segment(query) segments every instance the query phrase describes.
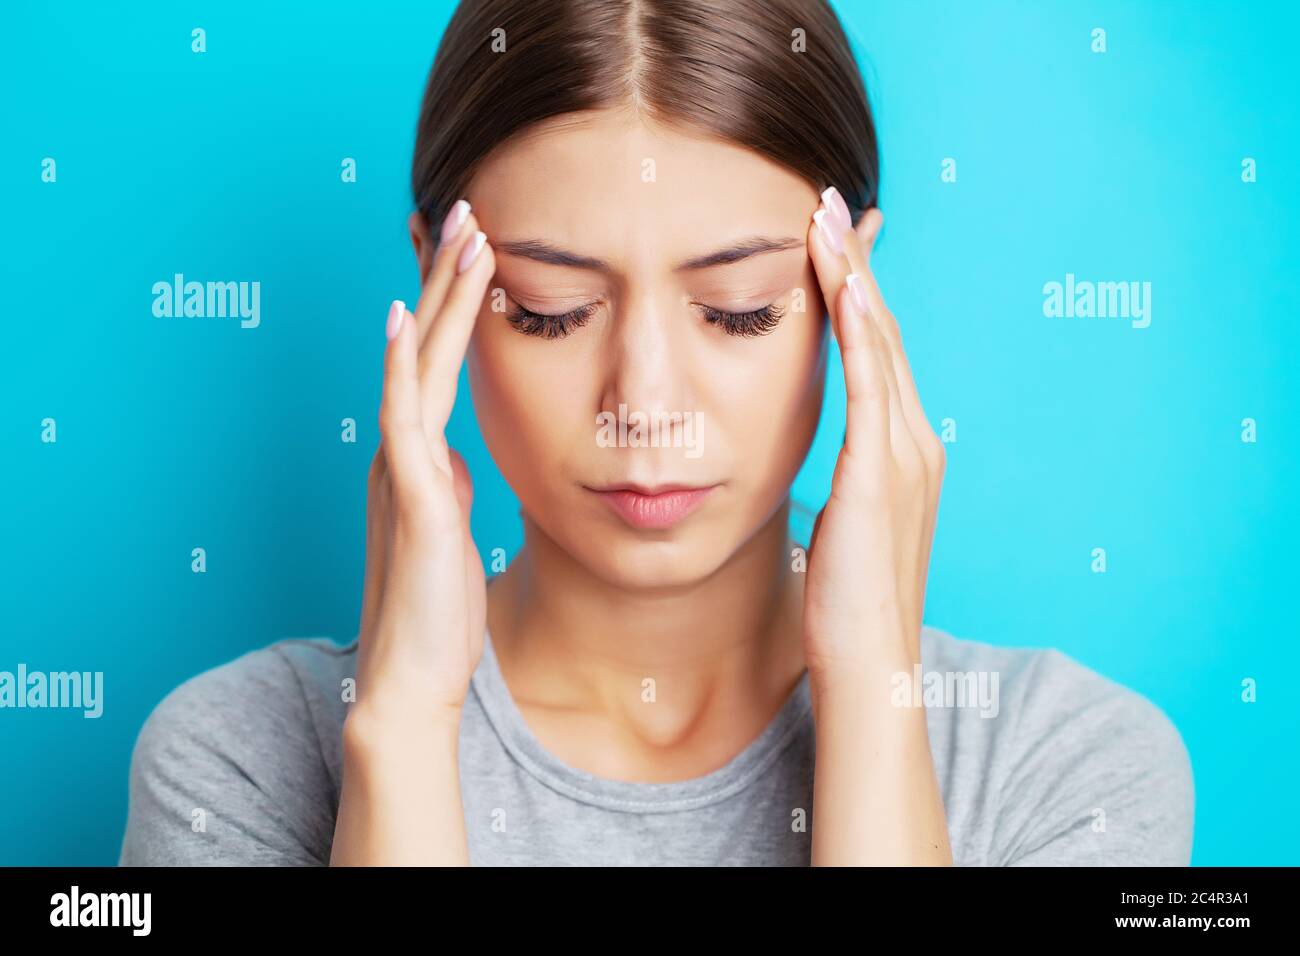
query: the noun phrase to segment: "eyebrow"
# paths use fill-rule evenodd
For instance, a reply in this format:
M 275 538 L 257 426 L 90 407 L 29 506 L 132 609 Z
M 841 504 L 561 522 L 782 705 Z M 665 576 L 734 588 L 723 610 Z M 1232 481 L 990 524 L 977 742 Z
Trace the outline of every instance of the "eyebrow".
M 677 265 L 673 271 L 688 271 L 737 262 L 758 255 L 803 246 L 803 241 L 792 237 L 775 238 L 760 236 L 753 236 L 711 253 L 687 259 Z M 604 272 L 614 271 L 610 264 L 598 258 L 582 255 L 558 248 L 540 240 L 502 241 L 494 245 L 495 251 L 547 264 Z

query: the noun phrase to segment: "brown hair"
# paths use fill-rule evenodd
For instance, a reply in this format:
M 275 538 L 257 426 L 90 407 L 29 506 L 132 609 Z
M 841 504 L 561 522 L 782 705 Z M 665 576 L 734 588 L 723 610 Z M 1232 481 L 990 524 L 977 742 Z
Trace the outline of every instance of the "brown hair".
M 838 19 L 826 0 L 462 0 L 446 28 L 430 72 L 419 117 L 412 173 L 414 203 L 435 230 L 455 200 L 464 195 L 478 163 L 498 145 L 537 122 L 566 113 L 615 106 L 633 106 L 661 123 L 690 128 L 749 148 L 800 174 L 819 191 L 834 184 L 857 218 L 876 203 L 879 181 L 878 151 L 872 115 L 860 73 Z

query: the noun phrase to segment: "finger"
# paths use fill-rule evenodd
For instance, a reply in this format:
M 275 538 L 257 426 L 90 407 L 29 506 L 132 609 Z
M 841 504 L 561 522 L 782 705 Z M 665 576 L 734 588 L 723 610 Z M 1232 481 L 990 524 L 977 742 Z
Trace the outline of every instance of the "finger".
M 855 321 L 874 325 L 860 288 L 856 295 L 860 303 L 850 314 L 844 314 L 837 304 L 845 299 L 842 294 L 847 287 L 853 261 L 864 263 L 857 237 L 850 224 L 847 208 L 833 189 L 828 189 L 816 214 L 808 242 L 811 256 L 825 302 L 832 313 L 832 327 L 843 351 L 844 337 L 857 331 L 845 328 L 846 322 Z M 911 463 L 918 455 L 917 447 L 904 414 L 901 400 L 896 394 L 890 404 L 892 422 L 889 447 L 893 455 L 901 461 Z M 893 365 L 884 341 L 880 340 L 877 346 L 881 352 L 885 387 L 891 393 L 899 392 Z M 878 330 L 862 330 L 862 341 L 873 343 L 877 342 Z
M 877 325 L 889 346 L 890 357 L 910 424 L 915 428 L 926 421 L 903 348 L 900 328 L 896 319 L 885 303 L 870 265 L 869 256 L 883 218 L 877 209 L 871 209 L 863 218 L 855 232 L 856 242 L 846 242 L 845 255 L 851 271 L 862 278 L 868 312 Z
M 432 446 L 442 435 L 455 402 L 459 374 L 473 329 L 495 269 L 494 254 L 483 232 L 477 231 L 463 244 L 457 264 L 458 271 L 420 349 L 419 360 L 419 376 L 423 422 Z
M 473 497 L 473 483 L 463 456 L 453 449 L 449 449 L 449 458 L 452 468 L 455 492 L 466 526 L 469 526 Z
M 891 358 L 895 357 L 894 352 L 902 353 L 901 333 L 896 319 L 886 305 L 881 294 L 869 261 L 860 244 L 855 244 L 846 256 L 849 261 L 853 272 L 862 278 L 867 310 L 891 349 Z
M 425 499 L 433 479 L 432 465 L 425 442 L 425 433 L 422 423 L 419 387 L 417 373 L 416 330 L 413 316 L 399 300 L 391 305 L 388 332 L 390 337 L 385 354 L 385 370 L 380 412 L 380 428 L 386 466 L 395 512 L 408 512 L 430 504 Z
M 378 619 L 387 557 L 390 511 L 388 480 L 382 442 L 372 460 L 367 483 L 367 513 L 365 567 L 360 634 L 372 633 L 374 622 Z
M 463 457 L 453 449 L 449 449 L 449 453 L 453 474 L 454 488 L 465 531 L 463 568 L 465 575 L 466 600 L 472 620 L 480 620 L 483 612 L 485 597 L 483 590 L 482 562 L 471 532 L 471 517 L 473 497 L 473 486 L 471 477 Z
M 918 448 L 932 469 L 941 467 L 943 456 L 942 446 L 929 423 L 901 339 L 901 335 L 897 321 L 886 305 L 873 273 L 868 263 L 861 274 L 864 293 L 870 310 L 878 319 L 878 324 L 886 341 L 906 420 Z
M 891 385 L 891 403 L 897 413 L 892 420 L 893 437 L 898 440 L 900 431 L 906 439 L 894 441 L 892 446 L 907 478 L 921 489 L 925 506 L 921 532 L 923 543 L 919 553 L 904 571 L 911 577 L 922 574 L 928 566 L 928 557 L 933 529 L 933 500 L 937 494 L 941 479 L 936 466 L 943 458 L 941 447 L 924 414 L 901 343 L 896 320 L 886 307 L 863 250 L 867 246 L 851 242 L 845 256 L 862 272 L 854 272 L 847 280 L 856 294 L 853 300 L 872 317 L 871 326 L 876 330 L 878 342 Z M 923 602 L 919 598 L 917 606 L 907 611 L 918 629 L 923 613 Z
M 869 259 L 883 224 L 883 213 L 877 208 L 873 207 L 865 212 L 854 228 L 864 255 Z
M 848 206 L 833 186 L 822 193 L 822 203 L 813 215 L 816 239 L 810 242 L 814 264 L 822 285 L 823 299 L 828 303 L 835 301 L 840 286 L 850 274 L 860 273 L 867 265 L 862 236 L 874 240 L 874 226 L 884 219 L 877 209 L 869 210 L 854 228 Z
M 422 346 L 434 319 L 444 300 L 455 275 L 458 257 L 466 241 L 473 236 L 478 227 L 467 200 L 461 199 L 454 204 L 441 224 L 437 247 L 429 273 L 426 277 L 415 312 L 416 324 L 419 333 L 417 342 Z
M 807 551 L 807 557 L 811 560 L 816 544 L 823 517 L 825 513 L 825 507 L 823 507 L 816 516 L 810 536 Z
M 890 344 L 901 348 L 901 338 L 896 321 L 885 305 L 870 268 L 869 257 L 879 225 L 883 220 L 883 215 L 874 209 L 868 211 L 851 234 L 843 239 L 844 255 L 848 265 L 848 271 L 862 277 L 866 285 L 866 310 Z
M 833 333 L 839 340 L 839 294 L 850 268 L 843 254 L 842 234 L 837 232 L 830 214 L 823 204 L 814 212 L 807 239 L 807 246 L 814 268 L 822 298 L 829 316 Z
M 917 440 L 907 416 L 898 381 L 891 348 L 873 317 L 865 294 L 864 281 L 858 273 L 850 273 L 846 278 L 846 285 L 850 293 L 850 299 L 854 304 L 854 321 L 864 321 L 869 328 L 869 338 L 879 351 L 890 395 L 891 419 L 891 446 L 897 458 L 903 462 L 909 463 L 919 458 Z
M 923 626 L 926 589 L 928 585 L 928 574 L 937 519 L 937 514 L 939 502 L 939 489 L 935 488 L 930 506 L 927 511 L 927 516 L 923 533 L 923 548 L 920 560 L 920 572 L 921 588 L 917 599 L 918 605 L 915 611 L 915 625 L 918 630 Z
M 865 316 L 856 315 L 849 289 L 845 285 L 838 294 L 837 309 L 840 315 L 841 335 L 839 339 L 846 389 L 846 424 L 844 446 L 850 455 L 868 460 L 882 460 L 890 454 L 891 415 L 889 389 L 885 374 L 885 366 L 876 336 Z
M 885 303 L 869 261 L 869 254 L 883 222 L 883 214 L 872 208 L 863 218 L 855 232 L 856 241 L 845 240 L 845 257 L 855 275 L 860 276 L 868 312 L 881 332 L 887 344 L 892 376 L 900 396 L 904 418 L 915 447 L 929 460 L 933 458 L 933 432 L 928 423 L 901 339 L 901 332 L 898 322 Z
M 920 501 L 928 501 L 929 492 L 928 481 L 919 451 L 905 419 L 887 344 L 876 323 L 867 315 L 861 291 L 861 278 L 851 273 L 846 280 L 841 328 L 850 340 L 860 335 L 864 341 L 862 350 L 869 350 L 876 362 L 876 374 L 887 383 L 881 390 L 887 397 L 888 440 L 883 449 L 877 444 L 868 446 L 870 455 L 890 454 L 897 472 L 908 486 L 919 489 Z M 910 581 L 917 571 L 913 557 L 905 554 L 900 560 L 899 571 Z M 910 623 L 916 614 L 909 601 L 905 601 L 904 620 Z M 854 405 L 851 400 L 848 404 L 849 435 L 853 432 Z M 847 356 L 845 361 L 846 393 L 852 380 Z M 845 441 L 852 457 L 855 453 Z

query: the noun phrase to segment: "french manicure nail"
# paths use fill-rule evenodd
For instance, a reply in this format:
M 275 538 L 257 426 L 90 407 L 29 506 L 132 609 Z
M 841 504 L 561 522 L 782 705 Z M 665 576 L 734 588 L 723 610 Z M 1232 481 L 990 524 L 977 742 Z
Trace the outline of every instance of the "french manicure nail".
M 821 234 L 834 253 L 842 254 L 844 250 L 842 237 L 836 229 L 833 219 L 826 209 L 819 209 L 814 213 L 813 218 Z
M 840 234 L 853 228 L 852 216 L 847 204 L 840 193 L 835 187 L 831 185 L 821 195 L 824 204 L 831 213 Z
M 849 288 L 851 298 L 855 308 L 865 316 L 870 314 L 865 285 L 861 277 L 855 273 L 850 273 L 846 278 L 846 283 Z
M 394 300 L 391 304 L 386 323 L 386 331 L 387 339 L 391 340 L 397 336 L 401 328 L 404 316 L 406 314 L 405 303 L 401 300 Z
M 440 239 L 441 243 L 445 244 L 455 238 L 468 216 L 471 208 L 468 201 L 460 198 L 452 207 L 445 218 L 442 226 Z
M 466 244 L 462 250 L 458 261 L 457 272 L 462 274 L 472 264 L 485 242 L 487 236 L 480 230 L 476 230 L 473 236 Z

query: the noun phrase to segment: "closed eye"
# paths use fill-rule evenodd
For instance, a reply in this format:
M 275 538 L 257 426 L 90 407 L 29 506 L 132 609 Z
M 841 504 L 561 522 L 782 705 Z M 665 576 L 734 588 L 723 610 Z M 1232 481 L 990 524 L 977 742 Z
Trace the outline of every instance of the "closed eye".
M 524 334 L 551 339 L 562 338 L 586 323 L 597 308 L 598 303 L 589 303 L 559 315 L 535 312 L 517 304 L 514 312 L 508 313 L 507 317 L 516 330 Z
M 785 312 L 784 308 L 772 303 L 758 309 L 742 312 L 730 312 L 719 310 L 703 304 L 699 305 L 704 314 L 706 321 L 723 329 L 727 334 L 741 336 L 759 336 L 767 334 L 776 328 Z
M 552 314 L 537 312 L 517 304 L 514 311 L 506 315 L 515 329 L 523 334 L 550 339 L 562 338 L 585 325 L 597 308 L 599 303 L 589 303 L 564 313 Z M 726 334 L 744 337 L 762 336 L 776 328 L 785 312 L 784 308 L 772 303 L 757 309 L 740 312 L 731 312 L 714 308 L 700 303 L 699 307 L 708 323 L 720 327 Z

